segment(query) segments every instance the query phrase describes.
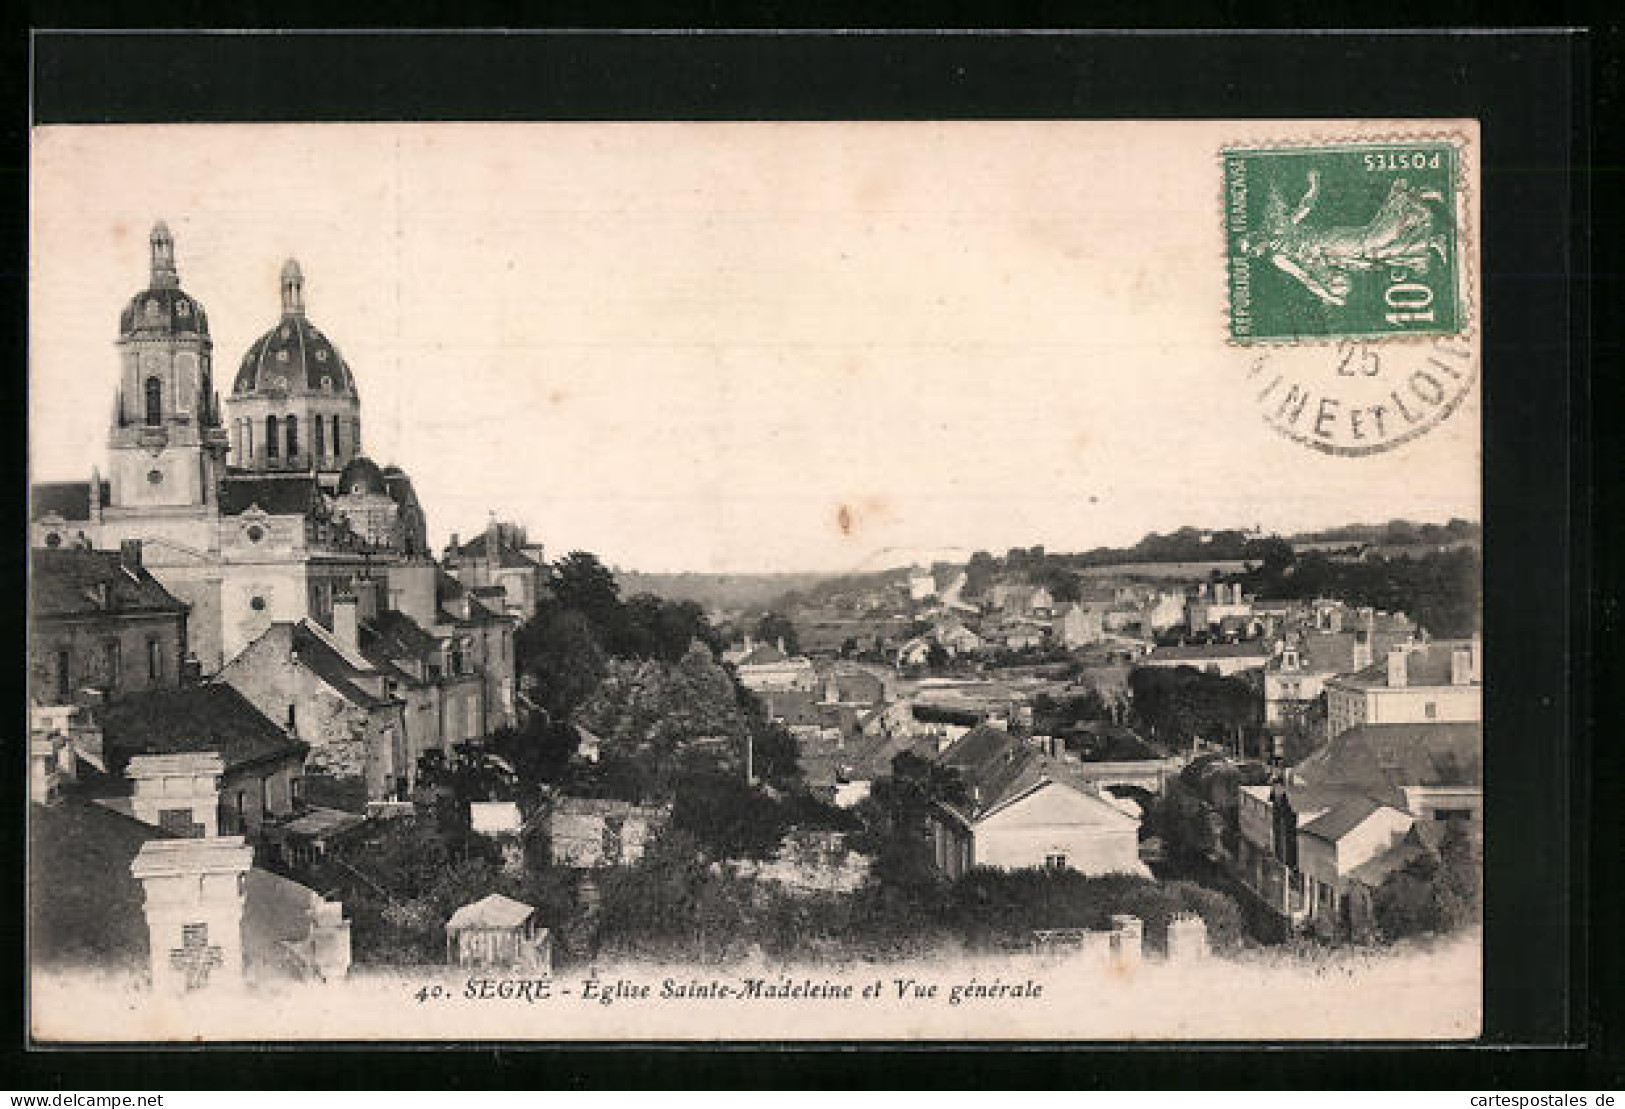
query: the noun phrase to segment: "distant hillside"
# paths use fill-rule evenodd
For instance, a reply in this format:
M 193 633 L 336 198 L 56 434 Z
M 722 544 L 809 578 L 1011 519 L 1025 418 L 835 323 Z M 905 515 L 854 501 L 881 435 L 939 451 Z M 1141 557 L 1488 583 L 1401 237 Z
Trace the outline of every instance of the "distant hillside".
M 808 590 L 828 579 L 832 575 L 816 573 L 715 574 L 711 573 L 651 573 L 632 571 L 617 571 L 615 575 L 623 598 L 645 593 L 676 601 L 692 601 L 705 607 L 729 610 L 761 607 L 787 593 Z

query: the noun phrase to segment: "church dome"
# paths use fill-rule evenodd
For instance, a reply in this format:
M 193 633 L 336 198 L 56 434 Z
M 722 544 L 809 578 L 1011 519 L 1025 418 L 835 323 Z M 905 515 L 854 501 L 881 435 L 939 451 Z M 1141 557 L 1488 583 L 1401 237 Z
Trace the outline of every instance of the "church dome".
M 259 393 L 293 395 L 297 394 L 357 398 L 354 378 L 336 347 L 305 317 L 302 290 L 302 275 L 296 262 L 289 259 L 281 275 L 283 311 L 281 321 L 252 344 L 242 359 L 232 390 L 233 398 Z
M 357 456 L 347 463 L 341 472 L 337 485 L 338 495 L 359 494 L 387 494 L 387 486 L 383 472 L 372 460 L 364 456 Z
M 127 304 L 120 316 L 120 337 L 126 339 L 154 339 L 189 335 L 208 338 L 207 315 L 199 302 L 181 290 L 174 261 L 173 238 L 166 224 L 160 221 L 154 226 L 149 239 L 151 250 L 151 275 L 149 288 L 136 294 Z

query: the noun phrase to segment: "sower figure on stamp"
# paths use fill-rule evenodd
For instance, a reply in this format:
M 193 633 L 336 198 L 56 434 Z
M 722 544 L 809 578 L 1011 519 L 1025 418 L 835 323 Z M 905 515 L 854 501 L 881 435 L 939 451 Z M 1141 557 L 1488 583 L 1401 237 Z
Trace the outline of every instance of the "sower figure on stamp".
M 1428 202 L 1443 203 L 1438 191 L 1414 189 L 1403 177 L 1394 181 L 1383 204 L 1365 227 L 1304 228 L 1303 224 L 1319 200 L 1320 172 L 1309 170 L 1307 189 L 1295 210 L 1289 213 L 1278 191 L 1272 188 L 1268 199 L 1263 240 L 1246 247 L 1253 257 L 1268 257 L 1275 266 L 1295 279 L 1324 303 L 1343 307 L 1351 287 L 1350 273 L 1391 265 L 1406 267 L 1419 274 L 1427 271 L 1431 254 L 1436 253 L 1441 261 L 1447 260 L 1446 238 L 1436 228 L 1436 211 Z

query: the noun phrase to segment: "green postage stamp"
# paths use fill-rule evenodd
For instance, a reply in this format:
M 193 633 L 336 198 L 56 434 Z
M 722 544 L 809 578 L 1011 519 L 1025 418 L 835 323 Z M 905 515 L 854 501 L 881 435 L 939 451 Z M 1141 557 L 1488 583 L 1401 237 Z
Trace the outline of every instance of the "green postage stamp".
M 1461 295 L 1457 148 L 1447 141 L 1401 141 L 1357 144 L 1226 149 L 1224 153 L 1226 244 L 1229 278 L 1229 328 L 1234 342 L 1257 343 L 1456 335 L 1465 328 L 1466 314 Z

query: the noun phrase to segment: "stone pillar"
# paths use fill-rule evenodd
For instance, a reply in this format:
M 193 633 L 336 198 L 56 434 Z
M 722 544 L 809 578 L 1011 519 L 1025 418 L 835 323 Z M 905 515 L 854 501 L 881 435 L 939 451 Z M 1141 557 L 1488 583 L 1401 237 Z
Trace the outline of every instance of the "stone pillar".
M 253 849 L 238 836 L 190 840 L 154 840 L 143 845 L 130 870 L 143 885 L 149 937 L 151 976 L 154 992 L 177 993 L 206 986 L 241 983 L 244 965 L 242 926 L 246 873 L 252 867 Z
M 338 902 L 321 901 L 312 905 L 311 912 L 310 950 L 312 963 L 323 980 L 330 981 L 345 978 L 351 965 L 351 922 L 343 918 L 343 905 Z
M 1167 957 L 1170 962 L 1184 962 L 1205 959 L 1209 953 L 1206 923 L 1198 914 L 1182 914 L 1173 917 L 1168 926 L 1167 941 Z
M 136 819 L 183 837 L 213 837 L 219 834 L 219 783 L 224 771 L 223 758 L 215 752 L 190 752 L 173 755 L 137 755 L 129 760 L 125 773 L 133 781 L 132 812 Z
M 1127 914 L 1114 914 L 1111 918 L 1112 952 L 1113 962 L 1116 967 L 1126 970 L 1136 969 L 1142 961 L 1143 949 L 1143 923 L 1140 918 Z

